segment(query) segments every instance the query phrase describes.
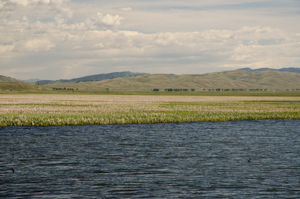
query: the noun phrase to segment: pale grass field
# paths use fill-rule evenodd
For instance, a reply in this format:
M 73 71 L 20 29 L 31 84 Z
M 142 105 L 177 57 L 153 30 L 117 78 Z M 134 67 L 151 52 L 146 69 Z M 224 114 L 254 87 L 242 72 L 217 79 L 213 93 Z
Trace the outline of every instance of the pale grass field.
M 258 102 L 259 101 L 300 101 L 300 97 L 260 97 L 212 96 L 187 96 L 123 95 L 64 95 L 36 94 L 12 95 L 0 95 L 0 126 L 41 126 L 64 125 L 103 124 L 123 124 L 146 123 L 185 122 L 208 121 L 246 120 L 269 119 L 300 119 L 300 103 L 282 103 Z

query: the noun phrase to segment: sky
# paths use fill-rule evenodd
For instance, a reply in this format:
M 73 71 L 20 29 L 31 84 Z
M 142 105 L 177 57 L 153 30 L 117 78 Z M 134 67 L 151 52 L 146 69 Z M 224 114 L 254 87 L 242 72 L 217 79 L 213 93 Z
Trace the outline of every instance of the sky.
M 114 72 L 129 71 L 133 72 L 185 74 L 198 74 L 249 67 L 253 69 L 258 68 L 275 68 L 300 67 L 300 0 L 201 0 L 187 0 L 183 1 L 175 0 L 0 0 L 0 75 L 21 79 L 30 79 L 34 78 L 54 80 L 61 79 L 68 79 L 97 74 Z

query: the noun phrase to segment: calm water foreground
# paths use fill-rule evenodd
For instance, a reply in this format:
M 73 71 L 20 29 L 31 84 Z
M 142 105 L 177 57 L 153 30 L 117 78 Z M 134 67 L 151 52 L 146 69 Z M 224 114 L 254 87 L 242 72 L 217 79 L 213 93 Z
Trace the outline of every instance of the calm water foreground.
M 242 121 L 220 122 L 153 124 L 130 125 L 78 126 L 40 127 L 6 127 L 0 129 L 0 197 L 15 198 L 149 198 L 294 198 L 300 197 L 300 120 L 261 120 L 259 121 Z

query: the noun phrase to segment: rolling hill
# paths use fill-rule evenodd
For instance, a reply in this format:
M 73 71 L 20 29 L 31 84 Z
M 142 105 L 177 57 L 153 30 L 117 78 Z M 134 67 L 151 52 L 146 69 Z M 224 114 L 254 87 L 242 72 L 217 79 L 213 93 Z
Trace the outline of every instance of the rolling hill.
M 5 77 L 7 76 L 0 75 L 0 82 L 12 82 L 16 83 L 17 82 L 21 82 L 23 81 L 19 80 L 9 77 Z
M 24 81 L 18 80 L 13 78 L 0 75 L 0 90 L 34 90 L 41 89 L 41 87 L 37 85 L 23 82 Z
M 284 89 L 282 90 L 291 89 L 300 89 L 300 74 L 298 73 L 271 71 L 251 71 L 235 70 L 233 71 L 228 71 L 196 75 L 197 74 L 185 75 L 153 74 L 133 77 L 109 79 L 100 81 L 95 81 L 72 83 L 59 83 L 43 85 L 42 88 L 49 90 L 53 90 L 53 88 L 73 88 L 74 90 L 91 91 L 105 91 L 107 87 L 112 91 L 150 91 L 155 88 L 164 91 L 169 88 L 176 89 L 194 89 L 197 91 L 201 91 L 204 89 L 263 89 Z

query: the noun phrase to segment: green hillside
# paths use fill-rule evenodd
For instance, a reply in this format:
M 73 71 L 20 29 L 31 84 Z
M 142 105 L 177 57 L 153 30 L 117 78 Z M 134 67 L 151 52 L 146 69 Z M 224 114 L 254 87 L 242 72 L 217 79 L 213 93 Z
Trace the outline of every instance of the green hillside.
M 42 87 L 48 90 L 69 88 L 81 91 L 105 91 L 107 87 L 111 91 L 150 91 L 155 88 L 164 91 L 169 88 L 176 89 L 194 89 L 197 91 L 203 91 L 203 89 L 260 89 L 279 89 L 283 90 L 290 89 L 300 89 L 300 74 L 296 73 L 272 71 L 261 71 L 253 72 L 238 70 L 233 71 L 228 71 L 197 75 L 179 75 L 157 74 L 139 76 L 124 78 L 118 78 L 99 81 L 82 82 L 74 83 L 60 83 L 44 85 Z
M 41 87 L 37 85 L 23 82 L 23 81 L 18 80 L 13 78 L 0 75 L 0 90 L 29 90 L 27 89 L 34 90 L 41 89 Z

